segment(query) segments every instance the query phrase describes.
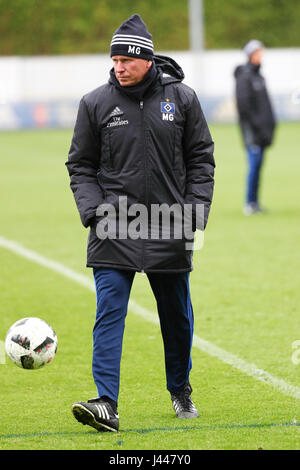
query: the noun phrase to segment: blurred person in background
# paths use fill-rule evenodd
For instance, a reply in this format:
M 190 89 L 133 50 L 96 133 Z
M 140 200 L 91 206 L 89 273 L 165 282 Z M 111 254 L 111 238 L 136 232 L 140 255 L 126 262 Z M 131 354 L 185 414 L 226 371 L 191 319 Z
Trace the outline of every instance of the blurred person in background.
M 247 43 L 243 49 L 248 59 L 248 63 L 238 66 L 233 73 L 236 81 L 236 100 L 239 119 L 239 123 L 248 159 L 248 169 L 246 189 L 246 198 L 243 211 L 245 215 L 249 215 L 264 212 L 259 199 L 259 193 L 262 167 L 266 148 L 272 144 L 275 127 L 275 119 L 266 85 L 265 80 L 260 71 L 264 50 L 264 44 L 257 40 L 252 40 Z
M 191 399 L 192 389 L 189 380 L 193 331 L 193 310 L 190 296 L 189 273 L 192 269 L 192 249 L 186 249 L 185 239 L 176 237 L 134 238 L 121 236 L 120 229 L 121 213 L 117 212 L 119 236 L 101 238 L 98 230 L 103 220 L 103 214 L 99 214 L 99 207 L 110 205 L 117 209 L 120 198 L 126 197 L 131 207 L 142 206 L 150 209 L 161 204 L 172 206 L 177 203 L 181 207 L 188 205 L 192 208 L 193 232 L 198 228 L 204 230 L 212 201 L 214 178 L 213 142 L 199 102 L 194 90 L 182 83 L 184 75 L 179 65 L 171 58 L 154 55 L 152 37 L 139 15 L 133 15 L 121 25 L 113 35 L 110 54 L 113 64 L 108 82 L 83 97 L 80 104 L 67 164 L 73 192 L 83 225 L 90 228 L 87 255 L 87 266 L 93 268 L 96 290 L 97 309 L 93 335 L 93 351 L 92 370 L 98 396 L 85 402 L 77 402 L 72 405 L 73 416 L 81 423 L 90 425 L 99 431 L 117 431 L 119 427 L 118 403 L 122 342 L 130 292 L 136 271 L 147 275 L 156 300 L 164 346 L 167 386 L 176 415 L 180 418 L 196 418 L 199 414 Z M 203 208 L 203 220 L 199 225 L 194 217 L 198 205 Z M 146 221 L 145 226 L 147 235 L 154 225 Z

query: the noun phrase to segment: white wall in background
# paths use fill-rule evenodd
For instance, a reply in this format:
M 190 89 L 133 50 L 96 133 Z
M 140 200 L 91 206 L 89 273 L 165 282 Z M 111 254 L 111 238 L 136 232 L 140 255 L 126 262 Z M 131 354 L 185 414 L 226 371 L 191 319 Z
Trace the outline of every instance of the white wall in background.
M 37 115 L 44 116 L 40 123 L 54 125 L 60 112 L 56 111 L 56 117 L 49 121 L 50 114 L 54 112 L 55 105 L 66 111 L 68 105 L 72 115 L 81 96 L 107 81 L 112 64 L 109 55 L 94 55 L 15 57 L 0 57 L 0 128 L 11 128 L 10 122 L 14 122 L 13 114 L 19 123 L 18 127 L 26 126 L 30 113 L 36 105 L 45 107 L 44 113 L 34 111 Z M 159 52 L 159 54 L 170 56 L 178 62 L 185 74 L 184 82 L 194 88 L 203 103 L 204 110 L 212 120 L 227 121 L 235 118 L 234 92 L 233 72 L 236 66 L 246 61 L 244 54 L 237 50 L 225 50 L 223 51 L 206 51 L 201 55 L 195 55 L 190 52 Z M 300 48 L 291 49 L 266 49 L 262 72 L 266 79 L 268 88 L 279 113 L 286 119 L 300 119 Z M 49 108 L 48 104 L 52 103 L 54 108 Z

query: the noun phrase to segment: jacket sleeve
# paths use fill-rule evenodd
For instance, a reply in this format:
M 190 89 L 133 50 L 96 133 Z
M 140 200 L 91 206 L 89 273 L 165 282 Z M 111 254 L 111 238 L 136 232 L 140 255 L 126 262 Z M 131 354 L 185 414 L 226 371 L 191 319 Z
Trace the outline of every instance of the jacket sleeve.
M 245 72 L 241 72 L 236 77 L 236 94 L 237 104 L 240 120 L 250 124 L 256 143 L 263 146 L 269 145 L 271 140 L 275 122 L 269 98 L 266 89 L 259 92 L 254 89 L 253 84 L 253 80 L 250 74 Z
M 260 135 L 262 128 L 262 124 L 260 121 L 260 113 L 257 112 L 255 104 L 256 99 L 251 78 L 250 74 L 245 72 L 241 72 L 238 76 L 236 80 L 236 93 L 237 105 L 240 117 L 243 121 L 248 121 L 255 134 Z
M 192 99 L 186 115 L 186 120 L 184 132 L 184 152 L 186 168 L 186 183 L 185 204 L 192 204 L 192 211 L 193 229 L 204 230 L 207 223 L 209 213 L 213 195 L 214 183 L 214 173 L 215 163 L 213 155 L 214 149 L 214 144 L 199 102 L 194 91 Z M 200 211 L 201 217 L 196 217 L 197 211 L 197 206 Z
M 252 126 L 255 127 L 255 111 L 253 107 L 253 91 L 251 81 L 248 73 L 242 72 L 236 77 L 236 93 L 237 105 L 240 116 L 243 120 L 249 121 Z
M 80 216 L 83 225 L 88 228 L 95 216 L 97 207 L 101 203 L 103 196 L 97 178 L 97 171 L 99 166 L 100 156 L 100 145 L 95 127 L 92 122 L 88 108 L 84 98 L 81 99 L 79 107 L 73 136 L 66 164 L 70 177 L 70 184 Z

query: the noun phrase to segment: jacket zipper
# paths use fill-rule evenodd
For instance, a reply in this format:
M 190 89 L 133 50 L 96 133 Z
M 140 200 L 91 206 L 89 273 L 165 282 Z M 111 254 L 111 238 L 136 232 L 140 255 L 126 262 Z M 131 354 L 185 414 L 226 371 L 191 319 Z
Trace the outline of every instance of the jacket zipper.
M 144 117 L 144 102 L 142 99 L 139 104 L 141 115 L 142 134 L 143 138 L 143 165 L 145 177 L 145 199 L 144 203 L 147 204 L 147 169 L 146 160 L 145 141 L 145 137 L 144 132 L 145 134 Z M 142 240 L 142 256 L 141 269 L 141 273 L 144 274 L 144 265 L 145 259 L 144 261 L 145 245 L 145 241 L 143 237 Z

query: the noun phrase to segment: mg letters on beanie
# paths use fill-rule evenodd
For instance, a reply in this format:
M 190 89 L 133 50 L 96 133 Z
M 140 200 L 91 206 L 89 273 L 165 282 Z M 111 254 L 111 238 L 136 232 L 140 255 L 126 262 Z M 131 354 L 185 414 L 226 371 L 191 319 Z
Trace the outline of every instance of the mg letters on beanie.
M 148 60 L 152 60 L 154 51 L 153 48 L 152 35 L 149 33 L 145 24 L 139 15 L 136 14 L 131 16 L 128 20 L 124 21 L 120 27 L 115 32 L 112 39 L 111 44 L 110 57 L 120 55 L 134 57 Z

